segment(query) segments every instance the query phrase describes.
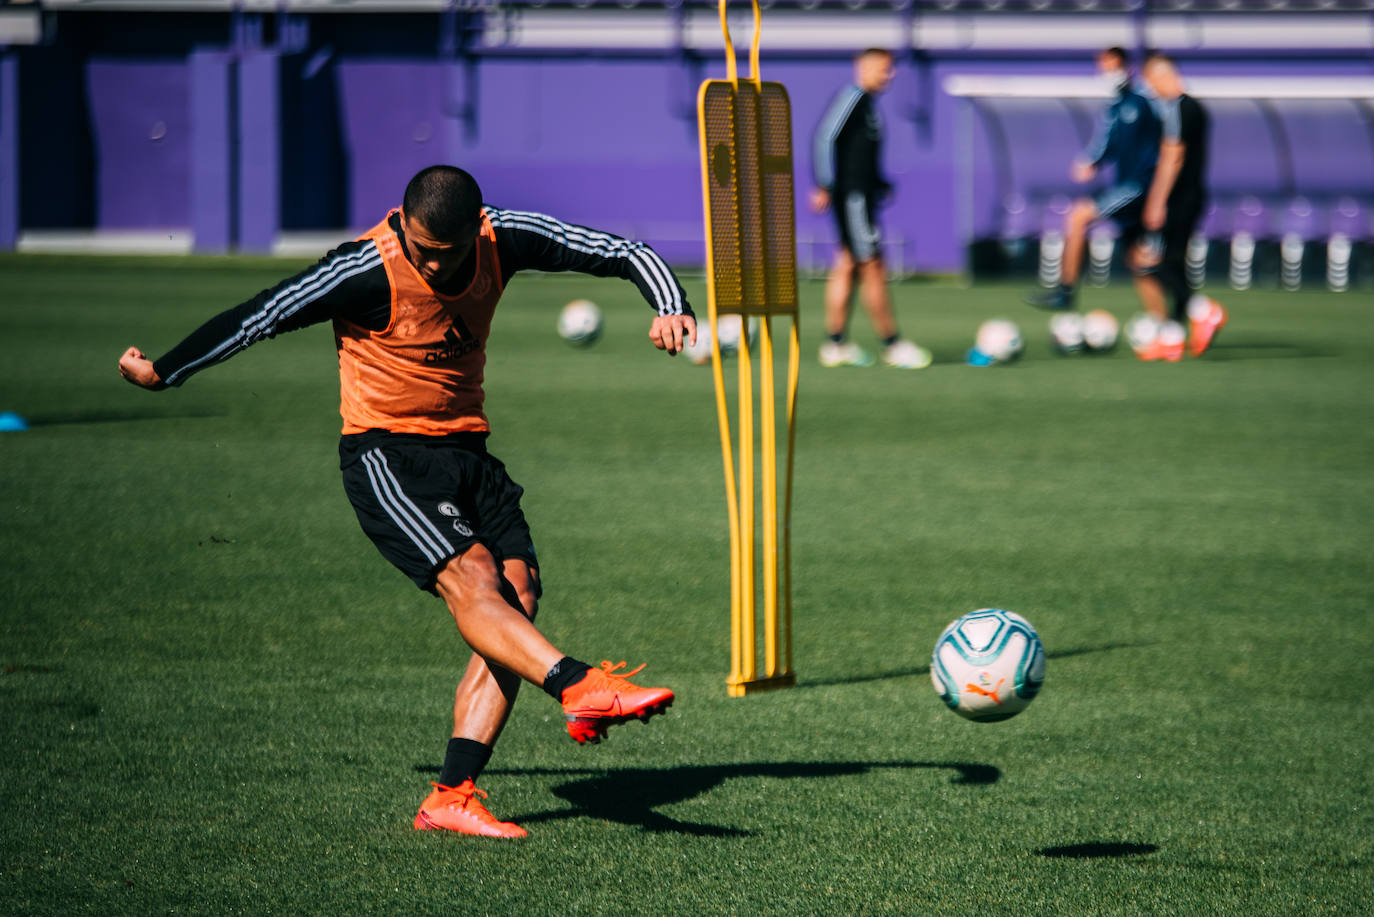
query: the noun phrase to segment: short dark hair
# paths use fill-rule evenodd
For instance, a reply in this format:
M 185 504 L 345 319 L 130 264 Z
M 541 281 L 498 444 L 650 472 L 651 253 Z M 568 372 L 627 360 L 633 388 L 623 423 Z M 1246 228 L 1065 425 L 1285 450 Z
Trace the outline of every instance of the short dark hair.
M 866 48 L 855 55 L 854 59 L 856 62 L 868 56 L 879 55 L 891 58 L 895 57 L 893 52 L 886 48 L 874 46 Z
M 1123 69 L 1127 68 L 1129 64 L 1129 58 L 1125 49 L 1119 46 L 1113 46 L 1102 50 L 1098 56 L 1106 56 L 1115 57 L 1119 62 Z
M 1176 66 L 1175 62 L 1171 56 L 1164 52 L 1159 50 L 1149 50 L 1145 56 L 1145 63 L 1147 64 L 1153 61 L 1157 61 Z
M 404 192 L 403 208 L 407 217 L 420 222 L 435 238 L 447 241 L 459 239 L 479 224 L 482 205 L 482 193 L 476 181 L 467 171 L 448 165 L 435 165 L 423 169 L 410 180 Z

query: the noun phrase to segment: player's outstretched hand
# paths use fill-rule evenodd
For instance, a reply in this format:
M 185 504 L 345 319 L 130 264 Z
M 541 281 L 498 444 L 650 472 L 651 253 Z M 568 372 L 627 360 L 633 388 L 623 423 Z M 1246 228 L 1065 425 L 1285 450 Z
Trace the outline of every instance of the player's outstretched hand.
M 1094 165 L 1080 161 L 1075 161 L 1071 168 L 1071 177 L 1076 183 L 1083 184 L 1090 182 L 1096 177 L 1097 169 Z
M 810 195 L 810 204 L 813 211 L 818 214 L 823 214 L 829 209 L 831 201 L 831 196 L 827 190 L 819 188 L 815 188 Z
M 682 350 L 685 344 L 696 344 L 696 322 L 692 315 L 682 315 L 660 315 L 655 318 L 650 329 L 649 336 L 656 348 L 666 351 L 669 355 L 675 355 Z
M 128 382 L 153 391 L 165 389 L 166 385 L 158 376 L 151 362 L 142 351 L 135 347 L 129 347 L 119 359 L 119 372 Z

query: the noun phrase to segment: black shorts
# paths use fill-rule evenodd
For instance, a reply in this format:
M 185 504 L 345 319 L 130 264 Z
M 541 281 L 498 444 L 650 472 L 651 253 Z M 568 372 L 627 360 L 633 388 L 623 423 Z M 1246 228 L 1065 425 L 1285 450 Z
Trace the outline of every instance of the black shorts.
M 1118 245 L 1123 250 L 1133 245 L 1144 233 L 1143 223 L 1144 193 L 1140 186 L 1131 182 L 1127 182 L 1111 186 L 1097 193 L 1093 199 L 1097 209 L 1099 218 L 1111 219 L 1119 229 Z
M 841 245 L 859 263 L 870 261 L 879 256 L 882 236 L 877 220 L 879 197 L 876 193 L 866 193 L 862 191 L 842 191 L 836 193 L 831 202 L 831 208 L 835 216 Z
M 436 577 L 449 560 L 480 543 L 499 561 L 521 559 L 537 569 L 537 560 L 530 532 L 519 503 L 524 490 L 509 477 L 503 464 L 485 449 L 485 434 L 473 433 L 434 437 L 373 431 L 341 437 L 340 460 L 344 487 L 363 529 L 384 557 L 426 591 L 434 592 Z

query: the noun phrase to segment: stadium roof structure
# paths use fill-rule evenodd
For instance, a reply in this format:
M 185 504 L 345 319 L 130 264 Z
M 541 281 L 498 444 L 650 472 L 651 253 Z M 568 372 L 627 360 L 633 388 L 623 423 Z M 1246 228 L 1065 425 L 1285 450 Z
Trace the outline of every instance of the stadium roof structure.
M 1374 77 L 1343 76 L 1339 77 L 1305 76 L 1268 77 L 1264 76 L 1198 76 L 1187 79 L 1189 95 L 1207 99 L 1258 99 L 1333 100 L 1374 99 Z M 947 77 L 942 84 L 946 92 L 955 97 L 1022 98 L 1106 99 L 1108 94 L 1099 81 L 1093 77 L 1043 75 L 1039 76 L 989 75 L 960 74 Z
M 715 8 L 714 0 L 0 0 L 0 6 L 39 8 L 53 10 L 134 10 L 138 11 L 217 12 L 230 11 L 312 13 L 347 12 L 433 12 L 456 9 L 474 11 L 558 8 L 671 9 L 694 7 Z M 925 11 L 934 12 L 1050 13 L 1071 11 L 1148 13 L 1169 11 L 1239 13 L 1374 11 L 1374 0 L 759 0 L 764 9 Z

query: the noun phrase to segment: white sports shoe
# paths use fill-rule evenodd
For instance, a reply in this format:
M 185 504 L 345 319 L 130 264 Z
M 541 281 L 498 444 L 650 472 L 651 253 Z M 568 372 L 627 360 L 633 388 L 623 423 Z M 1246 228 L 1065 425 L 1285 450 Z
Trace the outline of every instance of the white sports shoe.
M 872 355 L 850 340 L 840 343 L 828 340 L 820 346 L 819 358 L 822 366 L 829 367 L 852 366 L 870 366 L 874 361 Z
M 933 360 L 932 354 L 924 348 L 906 339 L 900 339 L 884 349 L 883 361 L 886 365 L 906 369 L 922 369 L 930 366 Z

